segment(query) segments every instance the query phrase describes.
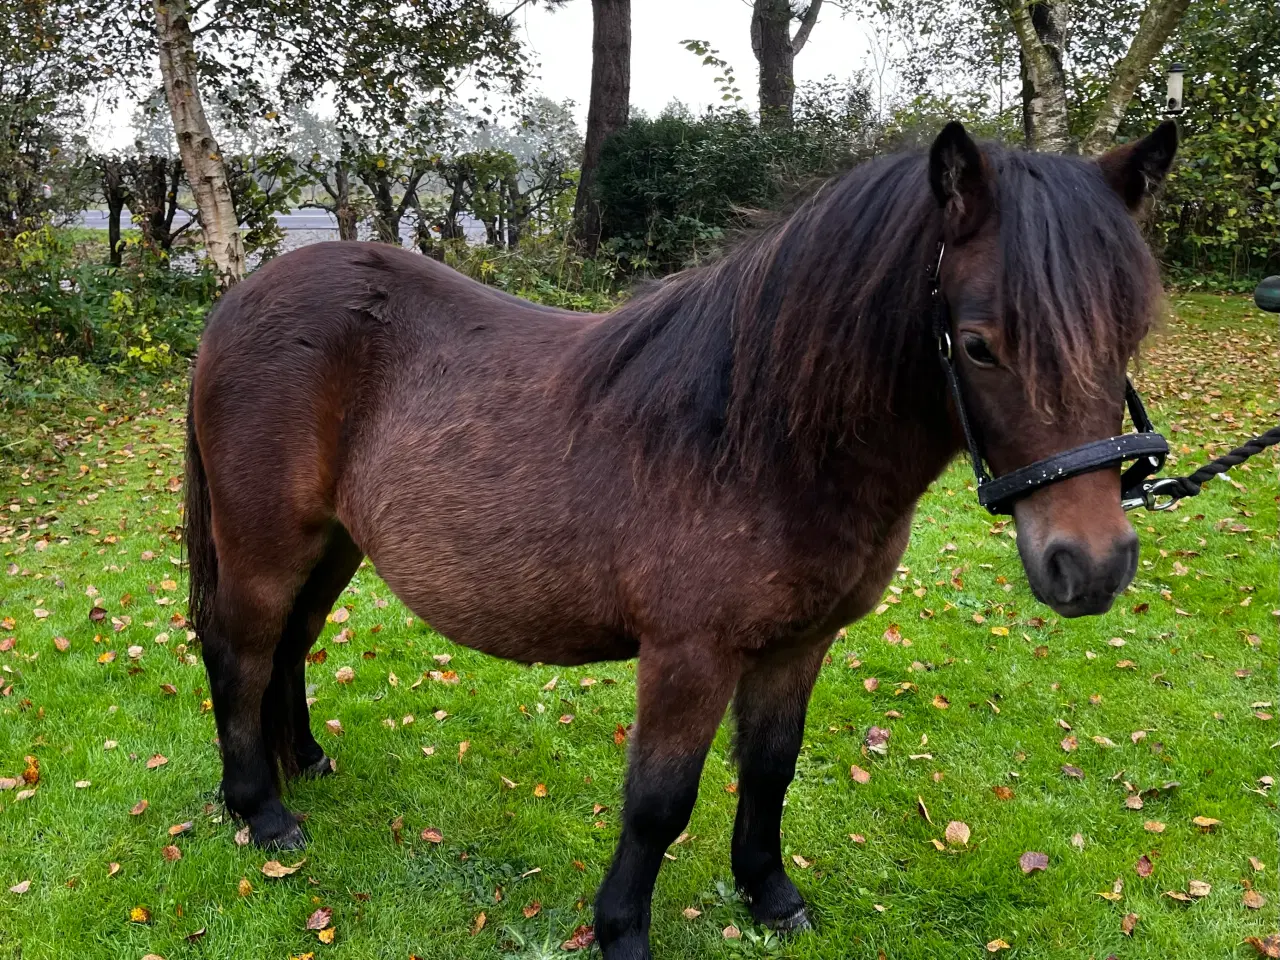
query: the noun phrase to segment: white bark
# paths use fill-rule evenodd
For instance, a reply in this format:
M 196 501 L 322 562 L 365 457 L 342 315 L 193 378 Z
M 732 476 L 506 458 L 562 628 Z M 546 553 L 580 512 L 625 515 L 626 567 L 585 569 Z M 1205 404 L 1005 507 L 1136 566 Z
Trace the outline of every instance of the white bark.
M 243 278 L 245 271 L 245 256 L 225 165 L 199 96 L 194 40 L 190 27 L 187 0 L 154 0 L 160 66 L 182 163 L 196 203 L 207 251 L 217 273 L 219 286 L 225 288 Z
M 1121 119 L 1143 75 L 1187 10 L 1190 0 L 1151 0 L 1141 15 L 1138 28 L 1125 55 L 1114 69 L 1106 97 L 1083 144 L 1082 150 L 1086 155 L 1095 156 L 1105 152 L 1111 145 Z
M 1049 0 L 1038 5 L 1042 8 L 1037 12 L 1045 19 L 1039 30 L 1031 12 L 1036 0 L 1011 0 L 1010 13 L 1034 92 L 1031 102 L 1032 145 L 1036 150 L 1060 153 L 1073 151 L 1074 146 L 1070 133 L 1066 93 L 1066 82 L 1062 64 L 1063 39 L 1067 17 L 1067 3 L 1062 0 Z

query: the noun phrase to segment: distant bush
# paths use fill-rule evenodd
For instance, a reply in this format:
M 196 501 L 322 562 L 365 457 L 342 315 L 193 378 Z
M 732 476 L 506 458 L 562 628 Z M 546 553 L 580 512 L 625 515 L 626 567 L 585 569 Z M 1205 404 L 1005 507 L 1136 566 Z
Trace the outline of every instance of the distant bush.
M 849 167 L 867 151 L 866 103 L 860 87 L 830 82 L 798 91 L 794 126 L 782 129 L 763 129 L 746 113 L 735 111 L 694 118 L 686 113 L 669 113 L 654 119 L 636 118 L 605 143 L 597 176 L 597 190 L 602 209 L 603 239 L 628 270 L 666 272 L 695 263 L 720 250 L 726 230 L 742 223 L 748 210 L 775 207 L 801 185 Z
M 145 369 L 161 372 L 184 364 L 196 348 L 204 317 L 215 296 L 213 275 L 204 269 L 194 273 L 168 269 L 167 262 L 135 241 L 127 243 L 122 267 L 117 268 L 94 262 L 85 262 L 78 254 L 73 234 L 45 227 L 25 232 L 0 245 L 0 362 L 8 365 L 10 375 L 34 361 L 68 358 L 122 370 Z
M 471 246 L 462 241 L 454 241 L 447 244 L 446 263 L 468 276 L 517 296 L 550 306 L 579 311 L 603 312 L 618 304 L 618 271 L 615 263 L 605 259 L 585 260 L 578 255 L 575 246 L 565 240 L 563 234 L 526 235 L 515 248 L 504 249 L 487 246 Z

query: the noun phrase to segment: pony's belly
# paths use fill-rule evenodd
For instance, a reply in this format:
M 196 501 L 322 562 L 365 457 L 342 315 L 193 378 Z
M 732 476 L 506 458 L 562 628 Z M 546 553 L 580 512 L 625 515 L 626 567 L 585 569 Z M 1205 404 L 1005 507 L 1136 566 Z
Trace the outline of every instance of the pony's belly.
M 458 617 L 436 611 L 414 608 L 428 625 L 454 643 L 497 657 L 523 663 L 538 662 L 561 666 L 572 666 L 602 661 L 631 659 L 638 654 L 639 645 L 633 638 L 601 627 L 562 625 L 550 631 L 544 625 L 532 630 L 528 624 L 507 622 L 501 617 Z

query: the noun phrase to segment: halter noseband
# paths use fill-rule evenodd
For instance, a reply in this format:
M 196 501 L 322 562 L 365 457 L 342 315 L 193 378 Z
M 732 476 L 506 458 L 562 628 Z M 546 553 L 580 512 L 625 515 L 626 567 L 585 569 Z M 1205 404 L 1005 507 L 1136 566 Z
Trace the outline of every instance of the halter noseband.
M 1144 481 L 1162 468 L 1169 450 L 1165 438 L 1156 431 L 1132 382 L 1126 377 L 1125 401 L 1131 418 L 1138 432 L 1092 441 L 1037 461 L 995 478 L 989 475 L 967 415 L 954 363 L 947 306 L 940 287 L 940 272 L 946 245 L 939 242 L 938 256 L 929 276 L 930 292 L 933 305 L 933 328 L 940 360 L 963 431 L 976 481 L 978 502 L 994 515 L 1011 514 L 1013 503 L 1050 484 L 1089 472 L 1129 461 L 1135 461 L 1121 477 L 1122 502 L 1127 510 L 1132 505 L 1141 505 L 1145 497 Z

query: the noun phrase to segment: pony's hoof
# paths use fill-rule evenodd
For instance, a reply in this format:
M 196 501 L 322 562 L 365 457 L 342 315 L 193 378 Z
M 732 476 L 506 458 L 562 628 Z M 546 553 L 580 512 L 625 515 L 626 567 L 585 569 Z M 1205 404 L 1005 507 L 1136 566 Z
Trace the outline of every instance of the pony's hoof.
M 793 934 L 813 929 L 812 923 L 808 917 L 806 908 L 802 906 L 784 917 L 764 921 L 765 925 L 780 935 Z
M 307 778 L 317 778 L 331 775 L 336 773 L 336 764 L 332 759 L 326 756 L 321 756 L 321 758 L 303 769 L 301 775 Z
M 306 837 L 298 824 L 295 822 L 275 834 L 267 834 L 256 830 L 252 830 L 252 836 L 256 845 L 265 850 L 299 850 L 306 846 Z

